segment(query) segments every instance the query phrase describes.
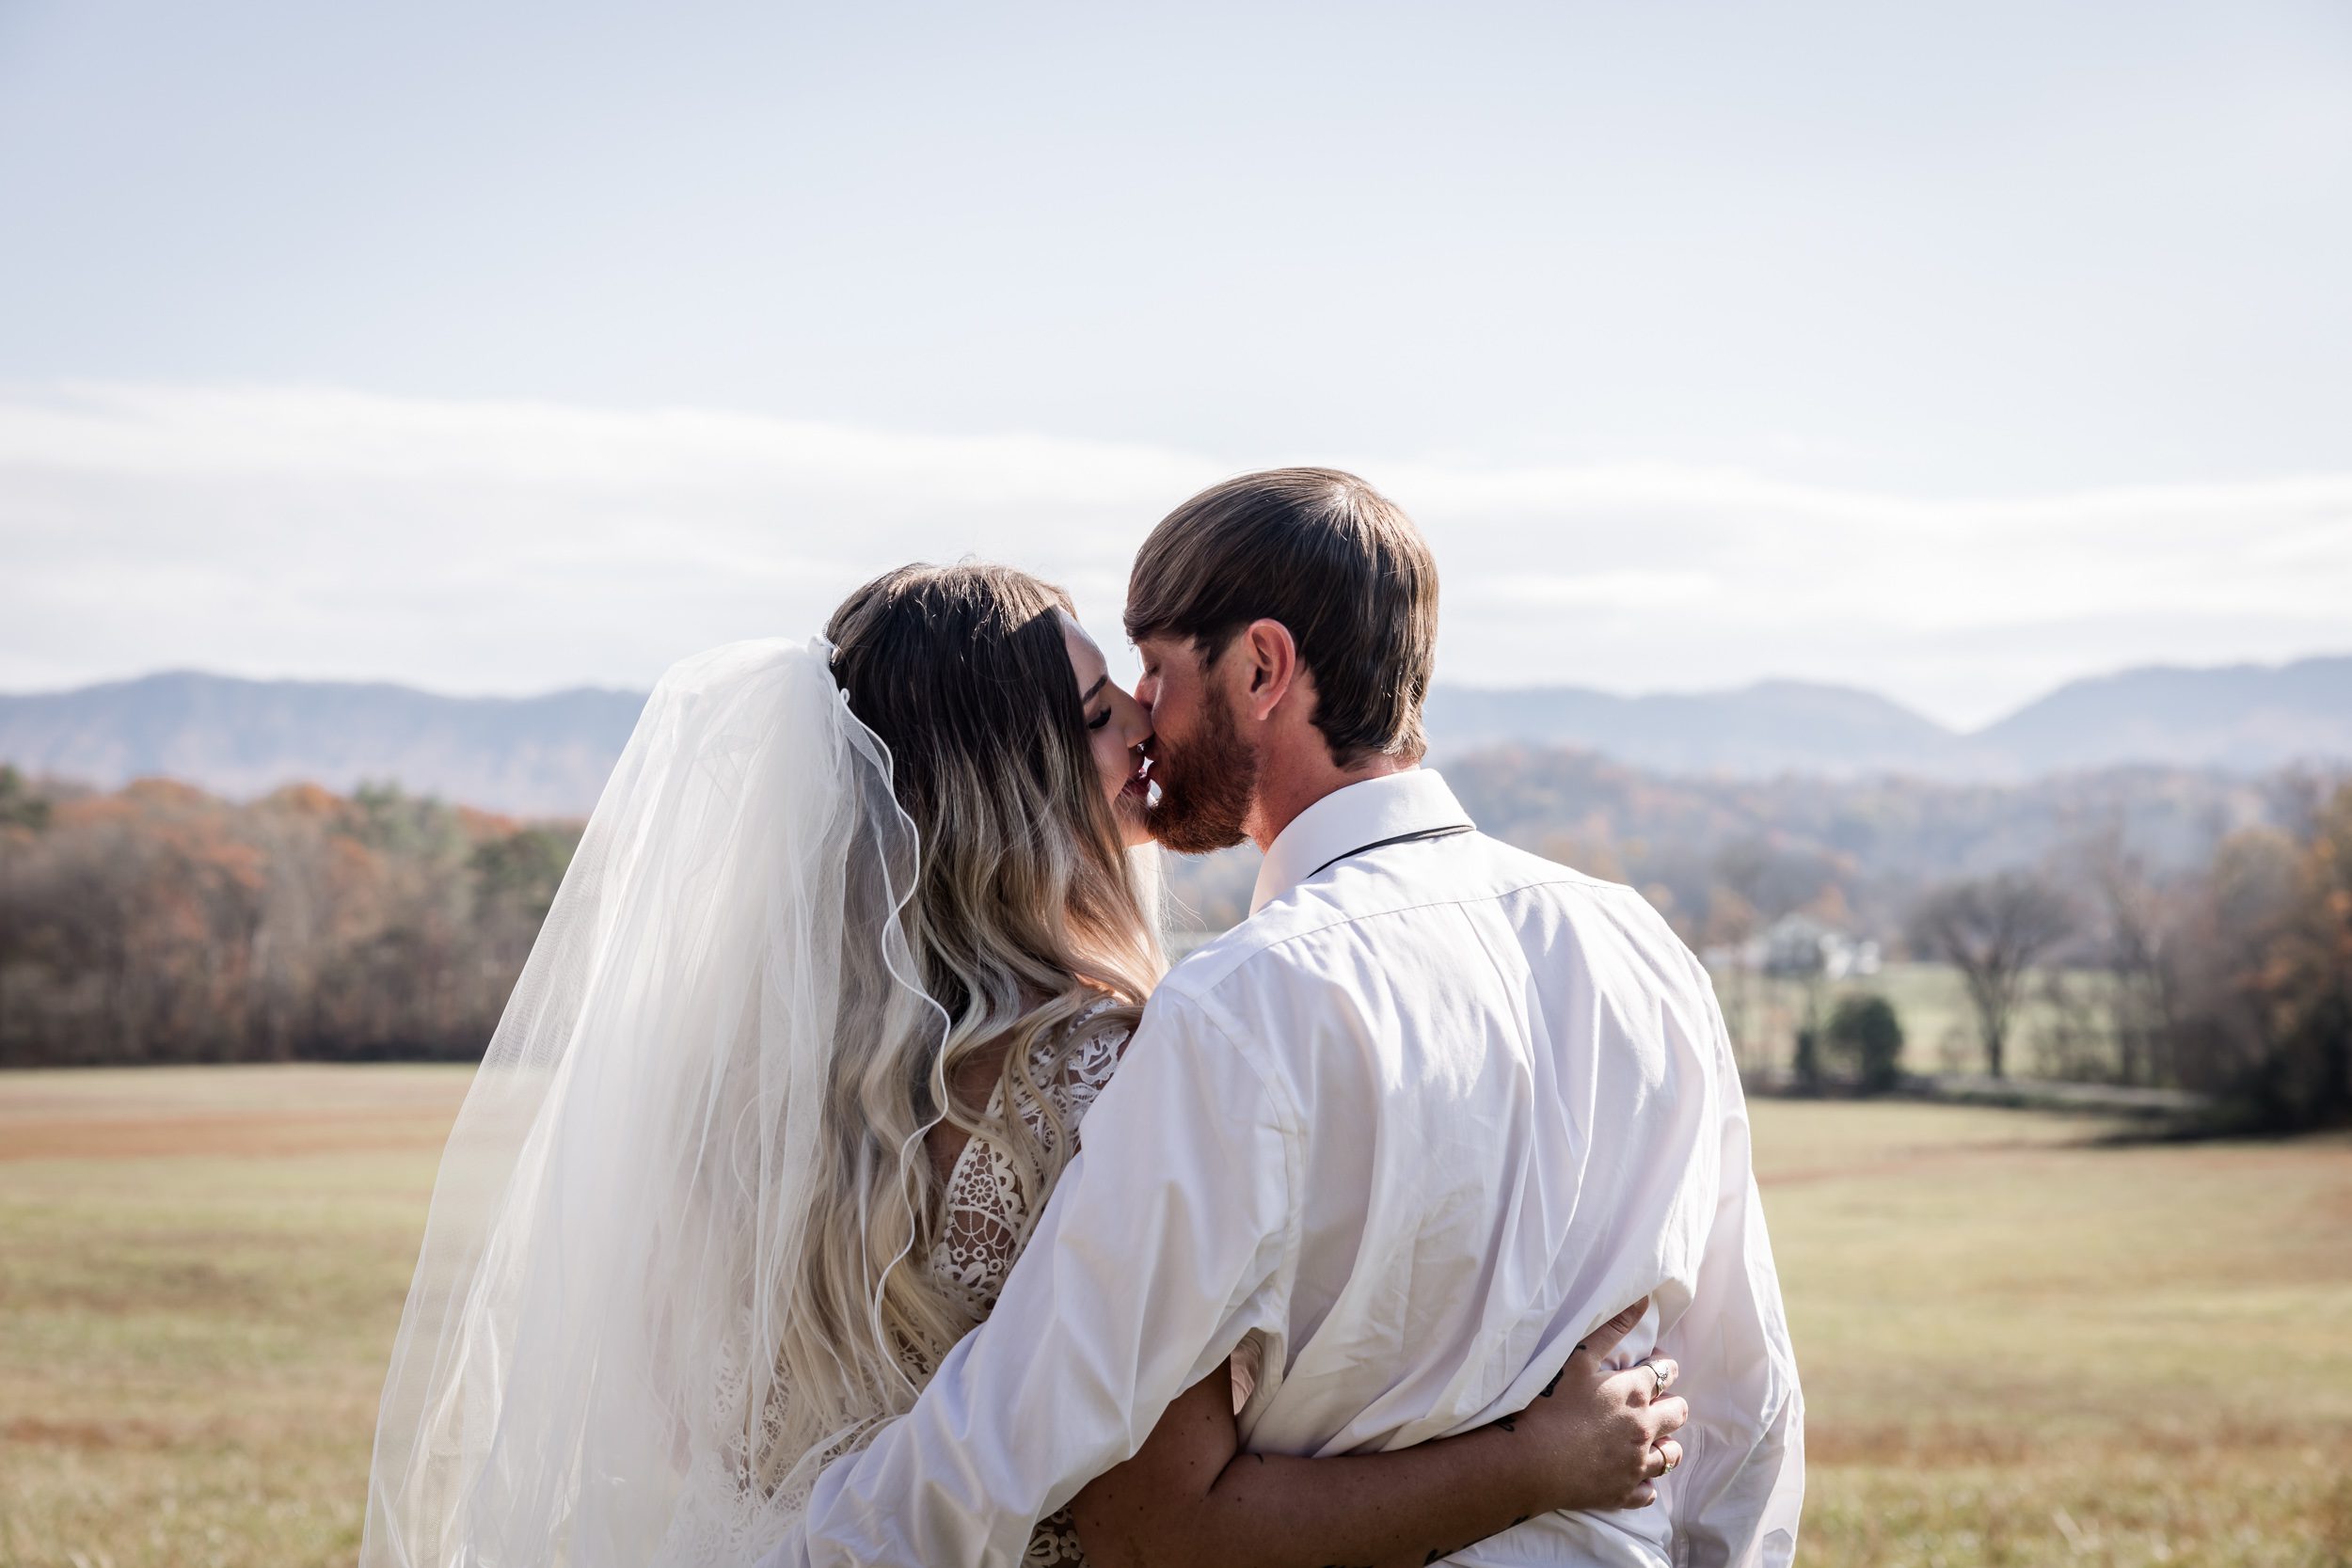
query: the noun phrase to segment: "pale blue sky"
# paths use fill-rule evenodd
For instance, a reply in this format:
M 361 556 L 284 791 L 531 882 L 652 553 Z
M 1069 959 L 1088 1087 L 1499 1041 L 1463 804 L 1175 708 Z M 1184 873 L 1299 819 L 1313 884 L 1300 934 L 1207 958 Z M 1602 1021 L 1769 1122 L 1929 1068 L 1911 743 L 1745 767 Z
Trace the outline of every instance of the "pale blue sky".
M 1349 461 L 1414 507 L 1449 569 L 1451 675 L 1687 689 L 1781 673 L 1855 680 L 1968 721 L 2085 671 L 2167 656 L 2205 662 L 2352 646 L 2352 11 L 2337 4 L 1524 6 L 860 8 L 0 3 L 0 544 L 21 568 L 0 594 L 0 687 L 28 688 L 186 663 L 262 673 L 371 673 L 471 690 L 651 677 L 709 628 L 793 630 L 890 548 L 937 556 L 987 547 L 1073 579 L 1109 626 L 1125 550 L 1192 479 L 1276 460 Z M 761 448 L 819 425 L 953 459 L 957 481 L 908 501 L 892 458 L 824 483 L 766 469 L 728 498 L 752 532 L 721 549 L 708 494 L 663 479 L 516 491 L 459 459 L 520 404 L 540 434 L 691 409 Z M 338 408 L 337 466 L 289 457 L 302 395 Z M 691 565 L 802 562 L 740 605 Z M 1037 503 L 1036 473 L 1000 491 L 1002 447 L 1068 467 L 1059 502 Z M 472 584 L 504 592 L 503 621 L 446 648 Z M 566 589 L 501 578 L 517 560 L 562 561 Z M 434 539 L 436 554 L 389 558 L 360 529 Z M 626 513 L 629 545 L 564 555 Z M 227 467 L 188 455 L 197 434 L 246 453 Z M 697 436 L 652 465 L 673 478 L 696 463 Z M 270 606 L 344 602 L 316 624 Z

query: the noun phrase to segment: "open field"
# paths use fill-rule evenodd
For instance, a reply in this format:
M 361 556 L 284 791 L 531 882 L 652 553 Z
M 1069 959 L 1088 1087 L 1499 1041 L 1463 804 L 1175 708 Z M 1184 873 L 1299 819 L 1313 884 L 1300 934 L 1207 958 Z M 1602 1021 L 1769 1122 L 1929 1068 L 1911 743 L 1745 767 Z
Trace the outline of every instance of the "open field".
M 1904 1067 L 1917 1073 L 1979 1073 L 1986 1068 L 1977 1022 L 1959 970 L 1944 962 L 1888 962 L 1874 974 L 1821 984 L 1812 1000 L 1824 1019 L 1840 996 L 1876 993 L 1893 1004 L 1905 1032 Z M 2026 993 L 2010 1024 L 2008 1070 L 2017 1075 L 2060 1077 L 2071 1074 L 2112 1078 L 2112 1045 L 2104 1037 L 2095 1008 L 2090 1018 L 2067 1019 L 2049 994 L 2053 975 L 2038 970 L 2028 978 Z M 1796 1035 L 1807 1016 L 1808 990 L 1801 981 L 1725 969 L 1713 974 L 1718 993 L 1748 1068 L 1789 1069 Z M 2081 1004 L 2102 1003 L 2110 983 L 2104 974 L 2064 972 L 2055 978 Z M 2096 1037 L 2078 1039 L 2087 1023 Z
M 2352 1141 L 2101 1148 L 2101 1123 L 2037 1115 L 1940 1107 L 1773 1102 L 1756 1106 L 1758 1162 L 1808 1390 L 1812 1468 L 1804 1561 L 1820 1564 L 2352 1564 Z M 467 1082 L 463 1068 L 180 1069 L 0 1076 L 0 1564 L 9 1568 L 306 1568 L 353 1560 L 376 1388 L 407 1278 L 440 1139 Z

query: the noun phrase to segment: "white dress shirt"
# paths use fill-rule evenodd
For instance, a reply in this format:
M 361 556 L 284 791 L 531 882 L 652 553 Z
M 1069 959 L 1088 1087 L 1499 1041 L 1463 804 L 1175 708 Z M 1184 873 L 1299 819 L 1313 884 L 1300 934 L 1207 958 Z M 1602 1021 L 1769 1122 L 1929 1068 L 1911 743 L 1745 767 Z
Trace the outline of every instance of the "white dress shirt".
M 1248 921 L 1185 958 L 1161 985 L 992 1316 L 952 1350 L 913 1410 L 825 1470 L 800 1531 L 769 1562 L 939 1568 L 1018 1563 L 1035 1522 L 1137 1449 L 1173 1399 L 1254 1337 L 1263 1369 L 1240 1419 L 1248 1448 L 1307 1456 L 1388 1450 L 1475 1427 L 1525 1406 L 1595 1326 L 1645 1294 L 1655 1305 L 1617 1357 L 1674 1356 L 1692 1409 L 1683 1461 L 1648 1511 L 1545 1514 L 1448 1558 L 1460 1564 L 1783 1565 L 1792 1560 L 1803 1488 L 1802 1399 L 1750 1160 L 1748 1117 L 1706 971 L 1641 896 L 1471 832 L 1385 842 L 1469 821 L 1439 776 L 1422 768 L 1353 784 L 1312 804 L 1269 847 Z

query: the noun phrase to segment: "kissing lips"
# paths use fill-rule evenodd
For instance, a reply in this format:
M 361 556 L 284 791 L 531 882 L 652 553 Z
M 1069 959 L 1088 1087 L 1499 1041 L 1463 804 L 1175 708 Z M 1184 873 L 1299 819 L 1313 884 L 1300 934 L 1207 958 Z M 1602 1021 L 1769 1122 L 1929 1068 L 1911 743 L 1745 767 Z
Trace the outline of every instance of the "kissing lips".
M 1146 751 L 1140 756 L 1136 766 L 1126 781 L 1121 791 L 1122 797 L 1149 804 L 1155 791 L 1150 773 L 1152 761 Z

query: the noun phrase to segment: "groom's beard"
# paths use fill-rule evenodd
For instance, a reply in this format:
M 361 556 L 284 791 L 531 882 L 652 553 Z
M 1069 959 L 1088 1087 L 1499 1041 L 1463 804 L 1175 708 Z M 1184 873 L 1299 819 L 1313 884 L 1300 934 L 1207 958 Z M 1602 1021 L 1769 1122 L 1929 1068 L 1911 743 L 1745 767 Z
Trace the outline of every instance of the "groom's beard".
M 1155 741 L 1152 778 L 1159 786 L 1159 796 L 1147 814 L 1148 830 L 1162 846 L 1180 854 L 1200 854 L 1232 847 L 1246 838 L 1245 824 L 1254 798 L 1259 760 L 1240 736 L 1230 701 L 1221 689 L 1212 688 L 1198 736 L 1180 746 Z

